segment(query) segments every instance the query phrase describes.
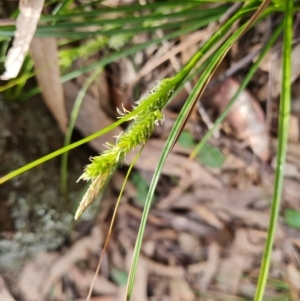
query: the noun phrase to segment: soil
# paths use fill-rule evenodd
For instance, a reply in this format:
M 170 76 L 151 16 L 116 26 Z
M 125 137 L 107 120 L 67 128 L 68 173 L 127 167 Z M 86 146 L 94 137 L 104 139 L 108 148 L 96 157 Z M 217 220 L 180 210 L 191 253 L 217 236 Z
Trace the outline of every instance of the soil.
M 60 190 L 60 167 L 61 161 L 59 157 L 49 161 L 23 174 L 0 186 L 0 202 L 1 206 L 0 217 L 0 272 L 11 270 L 17 271 L 24 261 L 38 252 L 48 250 L 55 250 L 64 244 L 72 227 L 72 210 L 82 191 L 84 183 L 75 184 L 89 155 L 84 150 L 76 149 L 72 153 L 69 165 L 68 175 L 69 191 L 67 201 L 62 196 Z M 58 149 L 63 146 L 63 136 L 60 132 L 56 123 L 45 106 L 41 98 L 35 98 L 29 101 L 22 103 L 11 102 L 0 100 L 0 174 L 3 175 Z

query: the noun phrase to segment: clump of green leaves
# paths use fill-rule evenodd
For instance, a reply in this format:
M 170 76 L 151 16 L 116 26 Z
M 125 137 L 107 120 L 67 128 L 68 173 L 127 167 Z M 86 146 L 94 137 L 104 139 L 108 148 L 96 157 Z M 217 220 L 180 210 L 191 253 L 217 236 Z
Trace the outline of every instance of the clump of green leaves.
M 146 143 L 150 137 L 154 130 L 155 125 L 158 125 L 165 119 L 161 111 L 164 106 L 170 98 L 173 92 L 173 87 L 164 93 L 159 93 L 170 81 L 170 79 L 164 79 L 157 84 L 152 90 L 141 97 L 135 108 L 137 112 L 132 119 L 134 120 L 128 130 L 117 137 L 115 145 L 107 142 L 105 145 L 108 149 L 100 155 L 96 156 L 91 159 L 92 163 L 86 166 L 84 172 L 79 179 L 80 180 L 93 181 L 85 194 L 75 214 L 75 219 L 78 219 L 84 211 L 94 200 L 103 187 L 106 180 L 116 169 L 120 162 L 121 164 L 128 153 L 135 148 Z M 137 110 L 150 96 L 152 97 L 158 94 L 157 98 L 143 109 L 139 111 Z M 125 115 L 130 112 L 123 108 L 123 111 L 116 109 L 120 115 Z

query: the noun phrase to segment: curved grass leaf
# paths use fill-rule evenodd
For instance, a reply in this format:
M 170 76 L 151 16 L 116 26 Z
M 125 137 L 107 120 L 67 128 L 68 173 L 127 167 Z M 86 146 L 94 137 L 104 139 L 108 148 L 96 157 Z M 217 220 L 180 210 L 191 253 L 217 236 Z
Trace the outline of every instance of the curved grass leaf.
M 280 101 L 279 130 L 279 134 L 277 152 L 276 168 L 272 203 L 271 208 L 271 212 L 266 243 L 259 276 L 258 283 L 256 288 L 255 301 L 262 301 L 267 281 L 271 258 L 272 250 L 274 242 L 275 232 L 279 213 L 283 182 L 285 161 L 286 155 L 288 135 L 289 119 L 291 100 L 291 62 L 292 34 L 293 30 L 292 28 L 293 0 L 286 0 L 284 24 L 284 35 L 282 61 L 282 83 Z
M 72 110 L 69 123 L 65 137 L 64 142 L 64 147 L 70 144 L 71 138 L 75 125 L 80 109 L 83 100 L 88 88 L 98 75 L 102 72 L 102 68 L 98 70 L 97 70 L 88 77 L 82 87 L 78 94 L 76 99 L 75 100 Z M 67 194 L 67 170 L 68 152 L 66 152 L 62 155 L 61 168 L 61 187 L 62 195 L 66 196 Z

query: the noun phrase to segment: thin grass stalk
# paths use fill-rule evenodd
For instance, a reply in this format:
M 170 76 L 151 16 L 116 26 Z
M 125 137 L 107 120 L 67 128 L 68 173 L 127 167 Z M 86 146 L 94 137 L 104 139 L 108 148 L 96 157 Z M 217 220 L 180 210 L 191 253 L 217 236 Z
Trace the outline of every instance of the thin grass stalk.
M 284 24 L 284 34 L 282 62 L 282 81 L 280 101 L 279 130 L 275 176 L 273 195 L 270 218 L 266 242 L 256 291 L 254 301 L 262 301 L 267 281 L 270 265 L 272 250 L 274 244 L 275 232 L 279 214 L 281 197 L 282 193 L 284 174 L 284 168 L 286 157 L 288 135 L 289 119 L 291 103 L 291 61 L 292 39 L 292 24 L 293 4 L 293 0 L 286 0 Z
M 83 85 L 77 96 L 73 106 L 71 114 L 69 123 L 65 137 L 64 142 L 64 147 L 70 144 L 71 139 L 72 135 L 76 122 L 83 100 L 88 88 L 99 74 L 102 72 L 102 68 L 99 69 L 94 71 L 87 79 Z M 62 155 L 61 168 L 61 191 L 63 196 L 66 197 L 67 195 L 67 168 L 68 156 L 68 152 L 66 152 Z

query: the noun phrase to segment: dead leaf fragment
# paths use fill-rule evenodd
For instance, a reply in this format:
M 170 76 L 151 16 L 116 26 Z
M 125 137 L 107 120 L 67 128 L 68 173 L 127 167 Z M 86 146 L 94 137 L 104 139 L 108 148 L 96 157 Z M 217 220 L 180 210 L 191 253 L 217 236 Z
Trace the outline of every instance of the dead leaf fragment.
M 134 301 L 148 301 L 147 294 L 148 273 L 148 268 L 147 263 L 142 255 L 139 259 L 139 263 L 137 267 L 136 276 L 135 282 L 133 290 L 132 297 Z M 133 249 L 127 249 L 126 262 L 126 266 L 128 270 L 130 270 L 133 253 Z
M 94 277 L 94 272 L 90 272 L 90 271 L 84 273 L 79 270 L 76 266 L 72 266 L 68 273 L 68 278 L 72 280 L 75 284 L 77 289 L 81 292 L 82 292 L 82 295 L 86 295 L 89 289 Z M 94 283 L 93 288 L 93 292 L 97 294 L 108 295 L 114 295 L 118 292 L 118 287 L 113 283 L 108 280 L 103 276 L 102 275 L 98 275 Z
M 196 205 L 193 209 L 202 219 L 210 225 L 218 229 L 222 229 L 224 227 L 222 223 L 217 217 L 212 210 L 211 210 L 205 206 L 199 205 L 197 207 Z
M 47 106 L 53 115 L 57 122 L 62 132 L 65 133 L 66 131 L 68 119 L 64 103 L 64 96 L 63 89 L 62 85 L 60 81 L 60 69 L 58 57 L 58 51 L 57 40 L 54 38 L 33 38 L 30 48 L 30 52 L 33 60 L 36 72 L 36 77 L 38 81 L 45 102 Z
M 24 60 L 26 54 L 28 50 L 36 29 L 38 21 L 39 21 L 42 8 L 43 8 L 44 0 L 23 0 L 19 1 L 19 5 L 20 13 L 16 21 L 16 29 L 14 41 L 12 46 L 9 51 L 5 61 L 5 66 L 6 70 L 1 77 L 2 80 L 8 80 L 16 77 L 20 70 Z
M 101 244 L 103 240 L 102 234 L 99 228 L 96 226 L 92 231 L 91 235 L 83 238 L 75 243 L 69 251 L 53 263 L 48 273 L 48 276 L 46 280 L 43 284 L 43 296 L 47 294 L 52 285 L 61 277 L 65 274 L 69 273 L 69 271 L 73 264 L 77 261 L 86 259 L 89 253 L 98 251 Z
M 227 116 L 226 120 L 238 138 L 243 140 L 249 143 L 254 153 L 263 161 L 269 160 L 269 138 L 264 114 L 260 106 L 251 94 L 247 90 L 243 90 L 240 94 Z M 239 88 L 239 83 L 232 79 L 227 79 L 218 87 L 212 97 L 212 99 L 218 108 L 221 113 Z
M 299 125 L 299 118 L 296 116 L 291 114 L 289 124 L 288 137 L 289 141 L 296 142 L 300 141 L 299 140 L 300 135 L 299 130 L 300 132 Z
M 20 277 L 18 284 L 19 289 L 21 293 L 25 300 L 30 301 L 37 301 L 42 299 L 42 295 L 43 285 L 47 279 L 48 272 L 50 268 L 55 261 L 60 256 L 56 253 L 48 253 L 44 252 L 38 254 L 32 261 L 28 262 L 22 271 Z
M 268 64 L 268 69 L 266 66 L 264 70 L 268 70 L 270 74 L 273 78 L 271 81 L 272 83 L 272 97 L 275 98 L 280 94 L 282 74 L 282 62 L 281 55 L 277 55 L 276 60 L 273 60 L 272 64 Z M 292 66 L 291 84 L 299 77 L 300 73 L 300 58 L 299 54 L 300 50 L 300 44 L 297 44 L 297 45 L 293 47 L 291 61 L 293 62 L 291 68 Z M 265 85 L 259 90 L 258 95 L 259 100 L 263 100 L 267 99 L 268 91 L 268 83 Z M 269 70 L 271 69 L 275 70 L 274 71 L 275 72 L 270 72 L 273 70 Z M 266 59 L 270 60 L 270 56 Z M 264 66 L 266 65 L 265 63 Z
M 12 296 L 8 290 L 8 289 L 2 277 L 0 275 L 0 300 L 7 301 L 15 301 L 15 300 Z
M 293 298 L 293 300 L 299 300 L 300 284 L 300 271 L 292 264 L 288 264 L 286 268 L 287 270 L 287 275 L 289 283 L 291 287 L 291 294 Z
M 261 247 L 252 244 L 249 239 L 248 235 L 248 231 L 244 229 L 238 229 L 236 233 L 235 239 L 232 245 L 229 253 L 229 257 L 223 260 L 220 266 L 217 279 L 218 286 L 221 291 L 232 294 L 236 294 L 238 290 L 239 284 L 241 277 L 245 270 L 249 268 L 253 260 L 253 254 L 257 254 L 261 251 Z
M 170 280 L 170 292 L 171 300 L 174 301 L 191 301 L 195 299 L 195 298 L 194 294 L 186 281 L 183 277 L 178 277 Z

